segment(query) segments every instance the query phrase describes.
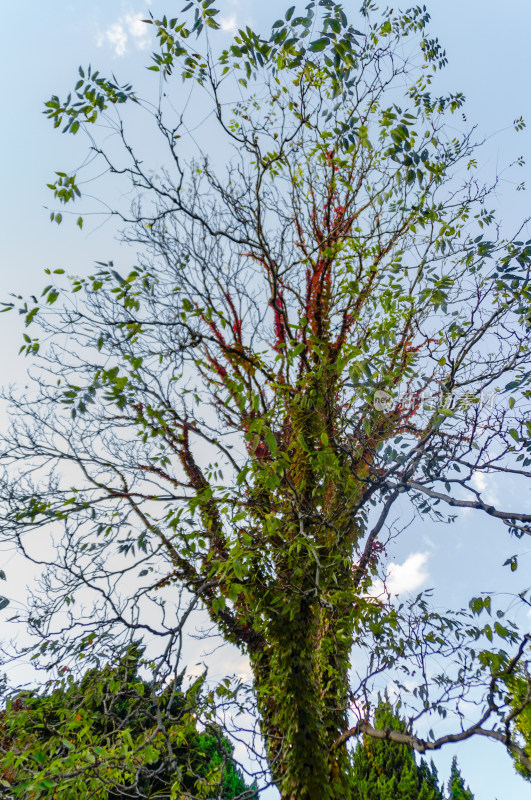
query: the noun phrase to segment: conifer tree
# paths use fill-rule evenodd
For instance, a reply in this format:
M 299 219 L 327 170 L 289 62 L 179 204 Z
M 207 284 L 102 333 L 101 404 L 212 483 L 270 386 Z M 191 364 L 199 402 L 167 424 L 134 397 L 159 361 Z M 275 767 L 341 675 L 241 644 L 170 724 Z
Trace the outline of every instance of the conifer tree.
M 443 800 L 443 792 L 439 785 L 437 772 L 433 762 L 429 766 L 424 759 L 417 765 L 413 750 L 405 745 L 389 741 L 380 741 L 365 737 L 364 741 L 359 744 L 354 754 L 353 781 L 354 791 L 352 800 Z M 396 714 L 388 700 L 380 701 L 376 709 L 374 723 L 380 729 L 390 728 L 402 732 L 406 731 L 406 723 Z
M 450 777 L 448 785 L 448 800 L 474 800 L 474 796 L 468 787 L 466 787 L 457 763 L 457 758 L 454 756 L 452 763 Z

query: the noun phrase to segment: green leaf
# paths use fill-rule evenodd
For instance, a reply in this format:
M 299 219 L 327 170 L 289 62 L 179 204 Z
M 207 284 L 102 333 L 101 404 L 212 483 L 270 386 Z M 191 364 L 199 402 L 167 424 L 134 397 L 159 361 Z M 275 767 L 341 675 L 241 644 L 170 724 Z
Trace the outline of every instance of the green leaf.
M 509 634 L 509 630 L 498 622 L 496 621 L 494 624 L 494 629 L 497 634 L 502 638 L 507 638 Z
M 265 436 L 266 441 L 270 450 L 272 454 L 275 454 L 277 449 L 277 445 L 276 440 L 272 432 L 270 431 L 266 431 Z
M 328 38 L 323 37 L 310 43 L 309 48 L 312 52 L 319 52 L 325 49 L 329 42 Z
M 39 309 L 37 306 L 30 311 L 26 314 L 25 319 L 25 325 L 26 327 L 30 325 L 32 321 L 38 313 Z
M 510 566 L 511 571 L 513 572 L 517 570 L 518 566 L 518 559 L 517 555 L 514 555 L 509 558 L 503 563 L 503 566 Z

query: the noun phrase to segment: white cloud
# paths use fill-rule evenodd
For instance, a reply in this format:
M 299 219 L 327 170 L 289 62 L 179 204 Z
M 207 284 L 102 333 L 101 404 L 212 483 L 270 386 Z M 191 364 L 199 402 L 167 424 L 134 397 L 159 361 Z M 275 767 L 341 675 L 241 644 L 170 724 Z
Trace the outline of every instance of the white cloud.
M 427 579 L 429 574 L 426 565 L 429 555 L 425 552 L 412 553 L 402 564 L 393 563 L 388 566 L 385 587 L 382 581 L 378 581 L 371 587 L 370 594 L 377 597 L 381 595 L 386 591 L 391 595 L 395 595 L 413 591 L 421 586 Z
M 487 487 L 487 482 L 486 477 L 483 473 L 475 471 L 472 477 L 472 483 L 477 490 L 481 492 L 485 491 Z
M 425 567 L 428 559 L 428 554 L 419 552 L 410 555 L 403 564 L 391 564 L 388 569 L 387 587 L 391 594 L 399 594 L 405 592 L 412 591 L 420 587 L 428 579 L 428 572 Z
M 216 638 L 209 638 L 205 641 L 201 635 L 203 627 L 197 627 L 195 637 L 187 641 L 185 663 L 187 664 L 186 673 L 188 678 L 198 677 L 207 669 L 209 682 L 216 682 L 228 675 L 234 675 L 242 681 L 248 682 L 252 681 L 252 671 L 248 657 L 240 652 L 236 647 L 222 642 Z M 200 612 L 202 618 L 205 612 Z M 205 621 L 210 625 L 210 620 Z
M 471 485 L 479 492 L 483 495 L 482 499 L 486 502 L 494 505 L 498 503 L 499 499 L 496 493 L 494 480 L 492 476 L 488 476 L 483 472 L 475 471 L 472 476 Z
M 220 18 L 219 23 L 222 30 L 226 32 L 235 33 L 239 27 L 236 15 L 234 14 L 227 17 Z
M 110 44 L 117 56 L 121 56 L 126 53 L 127 35 L 121 23 L 117 22 L 109 26 L 106 31 L 97 35 L 96 40 L 97 47 L 101 47 L 106 43 Z
M 101 47 L 107 44 L 111 46 L 116 56 L 120 57 L 126 54 L 130 45 L 139 50 L 144 50 L 149 46 L 150 40 L 150 31 L 147 25 L 143 21 L 144 15 L 140 12 L 135 13 L 127 12 L 110 24 L 106 30 L 99 32 L 96 38 L 96 42 L 97 46 Z

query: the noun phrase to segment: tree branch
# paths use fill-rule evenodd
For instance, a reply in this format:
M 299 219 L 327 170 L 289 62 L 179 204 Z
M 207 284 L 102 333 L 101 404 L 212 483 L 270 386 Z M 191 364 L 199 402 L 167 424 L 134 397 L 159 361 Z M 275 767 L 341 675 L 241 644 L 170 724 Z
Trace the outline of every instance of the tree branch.
M 473 726 L 457 734 L 448 734 L 432 741 L 422 739 L 412 734 L 405 733 L 389 728 L 377 729 L 364 720 L 360 720 L 354 727 L 346 731 L 338 737 L 332 746 L 332 750 L 339 748 L 351 738 L 363 734 L 379 740 L 390 741 L 410 747 L 422 754 L 426 752 L 440 749 L 446 744 L 464 741 L 476 735 L 486 737 L 503 743 L 513 753 L 518 757 L 525 768 L 531 772 L 531 760 L 526 754 L 523 748 L 512 742 L 506 733 L 477 726 Z

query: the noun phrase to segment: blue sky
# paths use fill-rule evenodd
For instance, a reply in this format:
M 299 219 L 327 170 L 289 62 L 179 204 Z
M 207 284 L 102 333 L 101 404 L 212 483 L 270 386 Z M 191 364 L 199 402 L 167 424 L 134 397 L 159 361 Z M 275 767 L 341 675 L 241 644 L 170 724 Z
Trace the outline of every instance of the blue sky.
M 111 0 L 75 3 L 56 0 L 48 3 L 20 0 L 11 16 L 4 10 L 1 37 L 3 125 L 0 129 L 3 189 L 0 199 L 2 301 L 10 291 L 39 293 L 44 281 L 43 269 L 62 267 L 71 272 L 87 274 L 95 260 L 113 260 L 117 266 L 130 267 L 135 255 L 114 242 L 112 224 L 88 221 L 81 232 L 72 224 L 55 225 L 49 222 L 50 193 L 46 186 L 55 170 L 75 168 L 84 157 L 83 144 L 77 137 L 59 135 L 42 114 L 42 104 L 53 93 L 64 94 L 75 81 L 78 64 L 92 63 L 106 73 L 114 71 L 118 79 L 146 85 L 150 49 L 149 28 L 140 23 L 149 7 L 154 14 L 176 14 L 184 1 Z M 427 3 L 433 19 L 432 29 L 445 45 L 450 63 L 444 74 L 444 87 L 463 91 L 467 97 L 466 116 L 488 140 L 482 157 L 486 176 L 522 154 L 528 163 L 520 172 L 517 181 L 528 179 L 531 160 L 531 127 L 516 135 L 511 123 L 522 114 L 531 126 L 529 40 L 531 6 L 523 0 L 509 0 L 504 4 L 490 0 L 439 0 Z M 391 580 L 397 593 L 433 586 L 444 603 L 464 603 L 479 590 L 522 591 L 529 572 L 530 558 L 513 577 L 501 563 L 519 549 L 500 526 L 477 518 L 472 511 L 449 528 L 429 523 L 412 525 L 391 554 Z M 530 788 L 514 775 L 511 763 L 501 747 L 488 742 L 470 742 L 457 749 L 464 773 L 479 800 L 525 800 Z M 240 24 L 266 25 L 281 15 L 287 4 L 276 0 L 219 0 L 226 37 Z M 18 321 L 6 314 L 0 316 L 0 358 L 2 383 L 23 382 L 27 362 L 15 356 L 21 339 Z M 496 198 L 509 229 L 530 214 L 529 191 L 515 192 L 516 180 L 502 181 Z M 525 496 L 529 504 L 529 488 L 514 484 L 484 486 L 488 496 L 501 498 L 505 507 L 517 506 Z M 436 760 L 446 776 L 453 751 L 447 750 Z M 354 18 L 359 3 L 344 2 Z

